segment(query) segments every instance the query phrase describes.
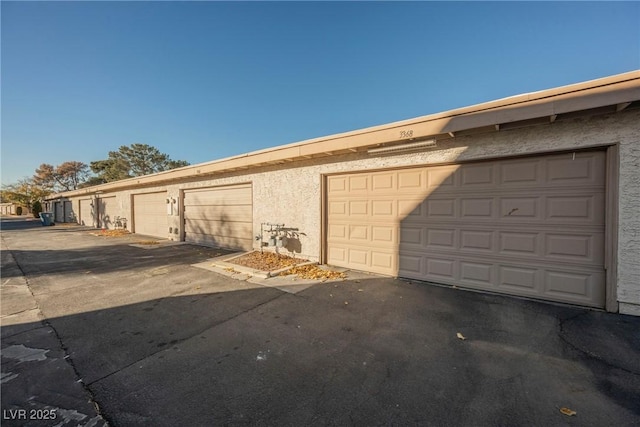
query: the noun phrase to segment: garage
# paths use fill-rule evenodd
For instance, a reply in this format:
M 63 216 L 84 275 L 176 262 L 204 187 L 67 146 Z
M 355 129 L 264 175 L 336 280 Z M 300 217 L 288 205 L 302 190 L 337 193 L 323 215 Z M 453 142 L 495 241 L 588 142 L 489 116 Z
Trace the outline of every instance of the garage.
M 237 250 L 251 250 L 253 245 L 252 194 L 252 188 L 251 183 L 244 184 L 183 191 L 184 239 L 187 242 Z
M 166 238 L 168 234 L 168 222 L 166 192 L 158 192 L 154 193 L 138 194 L 133 195 L 133 229 L 134 233 L 163 238 Z
M 72 202 L 70 201 L 64 201 L 64 208 L 63 206 L 64 212 L 64 222 L 67 223 L 71 223 L 75 221 L 75 214 L 73 210 Z
M 75 216 L 73 210 L 71 201 L 58 201 L 54 203 L 54 222 L 65 223 L 75 222 Z
M 97 226 L 98 228 L 113 229 L 115 228 L 115 221 L 118 216 L 118 212 L 116 200 L 115 196 L 111 197 L 105 197 L 97 199 L 98 205 L 98 221 Z
M 327 176 L 327 206 L 326 257 L 329 264 L 378 273 L 489 291 L 602 308 L 605 303 L 604 239 L 605 223 L 605 153 L 601 151 L 585 151 L 531 157 Z
M 92 203 L 91 199 L 79 199 L 79 225 L 92 226 L 94 225 L 94 216 Z
M 64 222 L 64 205 L 62 201 L 58 201 L 54 203 L 54 222 Z

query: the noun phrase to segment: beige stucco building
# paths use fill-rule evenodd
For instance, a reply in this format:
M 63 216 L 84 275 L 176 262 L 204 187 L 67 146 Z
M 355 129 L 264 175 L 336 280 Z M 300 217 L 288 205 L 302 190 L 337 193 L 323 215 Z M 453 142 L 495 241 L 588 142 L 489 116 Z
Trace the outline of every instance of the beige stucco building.
M 640 316 L 640 70 L 606 78 L 518 96 L 390 124 L 300 142 L 164 172 L 59 194 L 49 199 L 57 221 L 73 221 L 93 227 L 125 227 L 135 233 L 180 241 L 248 250 L 257 249 L 263 244 L 258 238 L 264 223 L 285 224 L 286 230 L 279 233 L 281 251 L 325 263 L 382 274 L 602 309 Z M 271 236 L 268 232 L 261 240 L 268 244 Z

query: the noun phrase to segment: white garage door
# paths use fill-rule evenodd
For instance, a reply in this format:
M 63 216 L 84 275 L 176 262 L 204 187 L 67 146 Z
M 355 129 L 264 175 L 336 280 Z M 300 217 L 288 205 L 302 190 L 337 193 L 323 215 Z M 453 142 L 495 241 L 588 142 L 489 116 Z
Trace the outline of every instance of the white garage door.
M 94 226 L 95 223 L 94 218 L 94 213 L 91 199 L 84 199 L 79 201 L 80 212 L 79 215 L 79 224 L 87 226 Z
M 116 201 L 116 197 L 115 196 L 111 197 L 105 197 L 97 199 L 98 207 L 98 228 L 113 229 L 115 228 L 115 221 L 118 214 L 119 216 Z
M 204 245 L 241 250 L 251 250 L 253 242 L 252 209 L 252 189 L 251 184 L 243 184 L 230 186 L 184 191 L 183 205 L 184 209 L 184 223 L 185 241 Z
M 328 203 L 327 260 L 330 264 L 386 274 L 466 287 L 603 308 L 605 299 L 604 246 L 605 152 L 582 152 L 515 159 L 333 176 L 327 178 Z
M 168 236 L 168 224 L 167 205 L 166 200 L 167 196 L 167 192 L 158 192 L 156 193 L 139 194 L 133 196 L 133 210 L 134 232 L 140 234 L 164 238 Z

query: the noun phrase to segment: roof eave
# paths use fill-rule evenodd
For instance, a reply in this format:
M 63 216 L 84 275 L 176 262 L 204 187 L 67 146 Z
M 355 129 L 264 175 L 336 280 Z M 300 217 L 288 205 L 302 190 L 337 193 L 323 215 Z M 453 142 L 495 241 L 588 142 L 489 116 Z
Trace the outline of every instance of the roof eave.
M 631 72 L 567 86 L 511 97 L 449 111 L 362 129 L 265 149 L 231 157 L 157 173 L 94 186 L 50 196 L 48 200 L 63 197 L 91 195 L 99 191 L 105 192 L 166 182 L 232 171 L 243 170 L 261 165 L 275 164 L 366 150 L 368 148 L 390 143 L 438 137 L 455 137 L 461 132 L 477 128 L 494 127 L 498 130 L 506 124 L 540 118 L 547 118 L 552 123 L 559 115 L 614 105 L 616 111 L 620 111 L 634 101 L 640 100 L 640 69 Z

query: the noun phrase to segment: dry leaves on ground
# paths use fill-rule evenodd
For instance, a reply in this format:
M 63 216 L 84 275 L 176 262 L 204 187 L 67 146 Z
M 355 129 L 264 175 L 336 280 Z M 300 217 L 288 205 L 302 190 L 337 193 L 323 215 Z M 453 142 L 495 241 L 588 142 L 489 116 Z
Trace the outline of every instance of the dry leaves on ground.
M 113 230 L 101 230 L 100 232 L 94 233 L 89 233 L 97 236 L 108 237 L 119 237 L 131 234 L 128 230 L 122 229 L 117 229 Z
M 227 261 L 227 262 L 263 271 L 272 271 L 291 266 L 305 262 L 309 260 L 296 258 L 285 255 L 276 254 L 271 252 L 252 252 L 250 253 Z
M 565 415 L 570 416 L 574 416 L 578 413 L 577 412 L 565 407 L 562 407 L 559 411 Z
M 317 265 L 305 265 L 303 266 L 297 266 L 280 274 L 283 275 L 292 275 L 294 274 L 298 277 L 304 279 L 321 279 L 325 280 L 332 279 L 343 279 L 347 277 L 345 273 L 334 271 L 330 271 L 319 268 Z

